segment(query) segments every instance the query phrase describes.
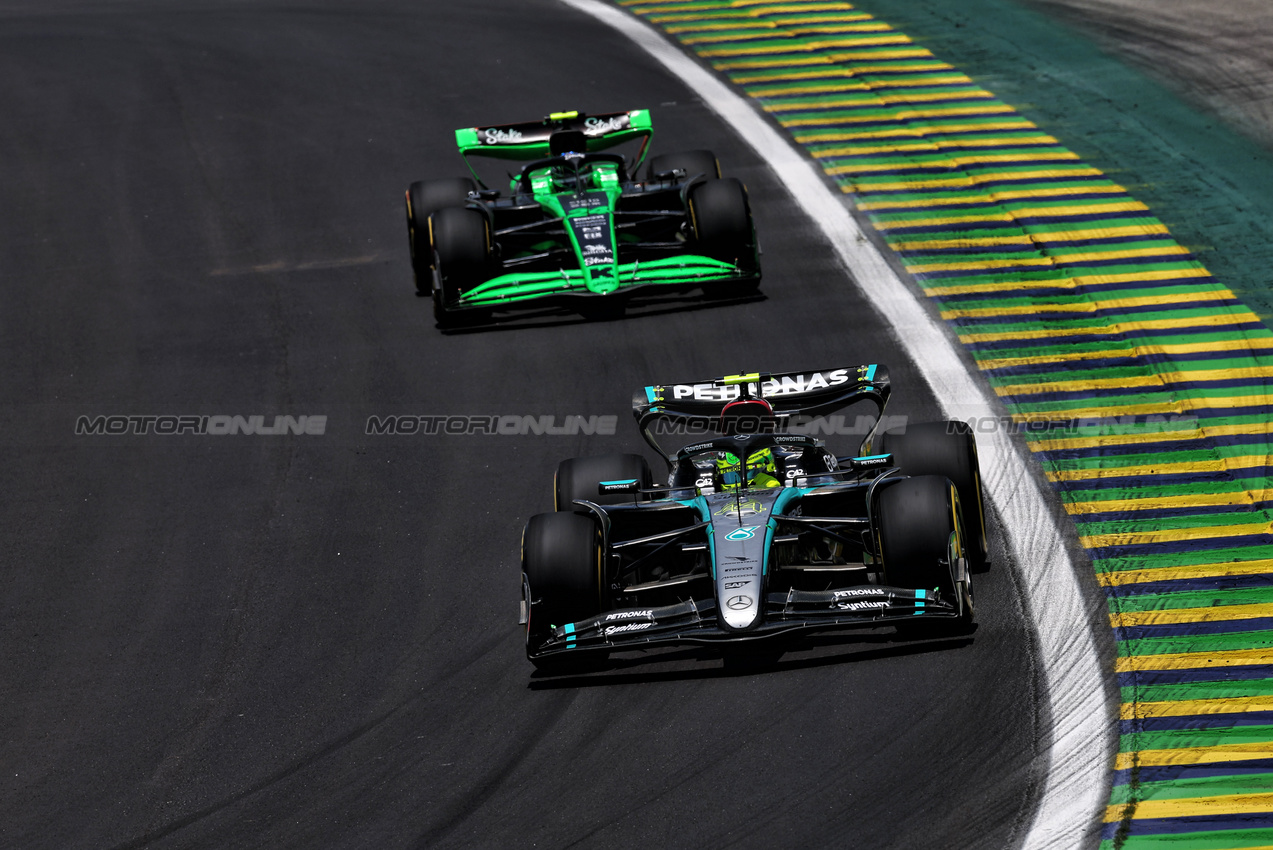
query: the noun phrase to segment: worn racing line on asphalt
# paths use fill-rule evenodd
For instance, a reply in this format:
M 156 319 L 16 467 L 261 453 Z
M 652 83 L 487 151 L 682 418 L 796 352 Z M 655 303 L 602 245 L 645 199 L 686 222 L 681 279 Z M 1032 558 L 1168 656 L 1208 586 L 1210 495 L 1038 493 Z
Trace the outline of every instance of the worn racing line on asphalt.
M 618 2 L 656 24 L 758 101 L 840 183 L 957 332 L 1025 432 L 1026 439 L 1066 502 L 1108 595 L 1109 619 L 1118 642 L 1121 733 L 1114 792 L 1102 818 L 1102 847 L 1263 846 L 1272 842 L 1273 705 L 1267 698 L 1273 608 L 1267 582 L 1273 563 L 1267 506 L 1269 434 L 1267 380 L 1273 373 L 1273 334 L 1126 190 L 955 68 L 878 19 L 845 3 Z M 1034 34 L 1012 33 L 1024 61 L 1035 41 L 1057 52 L 1055 32 L 1041 25 Z M 1036 832 L 1039 843 L 1070 846 L 1048 826 L 1047 795 Z
M 762 160 L 682 84 L 636 47 L 586 16 L 547 0 L 221 2 L 12 0 L 0 6 L 0 270 L 7 298 L 0 314 L 0 441 L 6 447 L 0 599 L 0 846 L 17 848 L 784 847 L 1004 848 L 1018 845 L 1035 808 L 1047 757 L 1035 740 L 1050 724 L 1010 558 L 992 524 L 993 568 L 976 579 L 980 627 L 971 641 L 896 642 L 890 631 L 800 641 L 769 667 L 726 666 L 714 652 L 676 650 L 620 659 L 592 676 L 552 680 L 532 673 L 516 623 L 519 532 L 529 514 L 550 508 L 553 466 L 568 455 L 641 449 L 628 409 L 632 391 L 653 381 L 883 361 L 894 378 L 893 414 L 936 419 L 942 410 L 915 367 Z M 747 182 L 765 251 L 764 299 L 731 303 L 653 301 L 610 323 L 540 315 L 495 330 L 442 335 L 411 285 L 401 195 L 410 180 L 460 174 L 453 129 L 571 109 L 651 108 L 657 150 L 716 148 L 727 172 Z M 396 414 L 615 415 L 615 436 L 366 435 L 366 418 Z M 76 417 L 103 415 L 327 416 L 323 435 L 73 435 Z

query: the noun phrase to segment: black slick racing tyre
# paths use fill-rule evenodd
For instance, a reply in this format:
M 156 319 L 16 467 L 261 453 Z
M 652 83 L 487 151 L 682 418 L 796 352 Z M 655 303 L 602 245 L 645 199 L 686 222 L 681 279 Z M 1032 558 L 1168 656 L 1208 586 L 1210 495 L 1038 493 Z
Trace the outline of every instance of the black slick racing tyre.
M 886 431 L 882 436 L 880 451 L 894 454 L 895 463 L 909 476 L 941 475 L 951 480 L 957 488 L 965 528 L 968 532 L 967 551 L 973 571 L 984 571 L 988 564 L 988 549 L 984 505 L 976 446 L 972 430 L 966 422 L 948 421 L 912 424 L 901 430 Z
M 647 179 L 654 180 L 660 174 L 666 174 L 679 169 L 686 175 L 683 179 L 690 180 L 700 176 L 710 179 L 718 179 L 722 176 L 719 163 L 714 153 L 708 150 L 693 150 L 659 155 L 649 158 L 647 169 Z
M 574 500 L 585 500 L 601 505 L 631 503 L 635 500 L 633 494 L 623 493 L 600 495 L 598 491 L 599 484 L 604 481 L 638 480 L 644 489 L 652 486 L 652 473 L 646 460 L 640 455 L 628 453 L 566 459 L 559 464 L 554 480 L 554 506 L 556 511 L 572 511 Z
M 603 609 L 603 590 L 601 538 L 596 522 L 590 517 L 579 514 L 562 512 L 532 516 L 525 527 L 522 543 L 522 569 L 530 596 L 526 639 L 528 655 L 534 653 L 551 634 L 553 628 L 594 616 Z M 577 658 L 568 652 L 531 661 L 538 667 L 559 667 Z M 596 651 L 585 654 L 588 658 L 597 659 Z
M 429 295 L 432 289 L 432 252 L 429 240 L 428 217 L 444 207 L 463 207 L 468 199 L 469 193 L 476 190 L 476 183 L 470 178 L 450 178 L 441 180 L 419 181 L 411 183 L 406 193 L 406 215 L 411 259 L 418 294 Z
M 753 224 L 745 190 L 741 182 L 732 178 L 705 181 L 691 188 L 688 200 L 689 213 L 695 246 L 693 250 L 702 255 L 737 266 L 743 273 L 758 274 Z M 729 284 L 732 294 L 744 294 L 755 289 L 758 284 L 758 277 Z M 715 294 L 722 287 L 712 287 Z
M 431 242 L 435 268 L 440 285 L 433 290 L 435 317 L 440 325 L 445 326 L 457 323 L 463 313 L 449 309 L 462 294 L 488 278 L 492 270 L 492 253 L 489 224 L 485 215 L 476 209 L 449 207 L 436 211 L 429 219 Z
M 885 486 L 879 496 L 876 511 L 880 555 L 884 573 L 884 583 L 890 586 L 916 590 L 936 590 L 946 601 L 959 604 L 962 612 L 959 621 L 932 620 L 933 625 L 952 626 L 956 629 L 971 627 L 973 615 L 970 579 L 960 575 L 959 560 L 965 557 L 963 524 L 956 507 L 956 495 L 953 483 L 943 476 L 919 476 Z

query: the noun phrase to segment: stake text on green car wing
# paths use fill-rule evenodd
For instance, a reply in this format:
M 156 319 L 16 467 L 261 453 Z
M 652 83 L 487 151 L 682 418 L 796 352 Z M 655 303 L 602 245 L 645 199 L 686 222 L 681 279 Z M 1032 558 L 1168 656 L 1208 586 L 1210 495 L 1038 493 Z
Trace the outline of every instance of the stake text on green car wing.
M 407 222 L 418 291 L 432 296 L 439 324 L 541 298 L 570 299 L 623 296 L 643 288 L 688 289 L 699 287 L 715 295 L 744 295 L 754 291 L 760 277 L 758 250 L 745 188 L 737 179 L 721 178 L 717 161 L 710 151 L 693 151 L 650 157 L 644 180 L 635 179 L 647 157 L 653 127 L 647 110 L 591 116 L 576 112 L 555 113 L 538 122 L 457 129 L 456 142 L 472 177 L 414 183 L 407 191 Z M 487 186 L 473 162 L 474 157 L 524 163 L 510 181 L 507 195 Z M 607 150 L 630 141 L 640 145 L 631 160 Z
M 554 482 L 556 512 L 532 516 L 522 537 L 523 610 L 528 656 L 538 667 L 549 667 L 615 651 L 664 644 L 745 642 L 792 632 L 872 628 L 891 624 L 911 636 L 945 630 L 969 634 L 973 624 L 972 573 L 985 564 L 987 550 L 975 442 L 970 427 L 960 422 L 922 423 L 878 433 L 872 427 L 849 456 L 837 456 L 812 434 L 792 433 L 793 427 L 861 403 L 871 408 L 877 428 L 892 388 L 886 369 L 878 364 L 803 373 L 742 374 L 705 381 L 645 387 L 634 396 L 633 409 L 640 432 L 668 465 L 667 486 L 653 487 L 653 474 L 642 455 L 622 454 L 568 459 L 559 465 Z M 659 438 L 680 433 L 699 437 L 676 451 L 664 448 Z

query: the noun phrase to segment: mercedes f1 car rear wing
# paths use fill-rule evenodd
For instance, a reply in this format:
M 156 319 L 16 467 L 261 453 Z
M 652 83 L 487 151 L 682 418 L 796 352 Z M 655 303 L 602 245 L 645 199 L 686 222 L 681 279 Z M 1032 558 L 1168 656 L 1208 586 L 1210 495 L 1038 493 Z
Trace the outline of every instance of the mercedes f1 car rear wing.
M 875 407 L 875 427 L 880 423 L 891 389 L 887 368 L 878 364 L 811 372 L 759 373 L 726 376 L 710 380 L 646 387 L 633 394 L 633 412 L 643 438 L 672 467 L 675 448 L 671 453 L 659 444 L 657 436 L 671 434 L 694 437 L 718 433 L 720 420 L 727 404 L 744 399 L 758 399 L 769 403 L 776 421 L 774 430 L 785 431 L 803 424 L 810 418 L 837 412 L 857 403 L 866 402 Z M 861 454 L 868 454 L 876 431 L 873 425 L 863 440 Z

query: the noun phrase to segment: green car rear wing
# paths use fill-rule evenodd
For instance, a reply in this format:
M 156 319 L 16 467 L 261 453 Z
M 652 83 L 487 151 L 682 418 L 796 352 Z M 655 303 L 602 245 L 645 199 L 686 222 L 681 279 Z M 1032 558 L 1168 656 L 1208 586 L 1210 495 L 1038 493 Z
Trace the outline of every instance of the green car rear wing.
M 594 115 L 574 111 L 551 114 L 541 121 L 459 129 L 455 131 L 457 145 L 469 168 L 480 184 L 484 185 L 468 160 L 469 156 L 525 161 L 547 158 L 550 154 L 550 138 L 555 131 L 580 131 L 587 139 L 587 152 L 601 151 L 639 138 L 641 146 L 631 170 L 635 173 L 645 159 L 653 132 L 649 110 L 638 109 L 625 112 Z

